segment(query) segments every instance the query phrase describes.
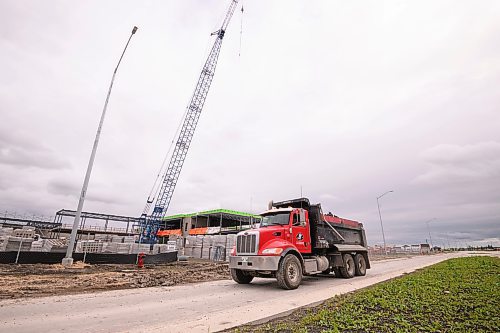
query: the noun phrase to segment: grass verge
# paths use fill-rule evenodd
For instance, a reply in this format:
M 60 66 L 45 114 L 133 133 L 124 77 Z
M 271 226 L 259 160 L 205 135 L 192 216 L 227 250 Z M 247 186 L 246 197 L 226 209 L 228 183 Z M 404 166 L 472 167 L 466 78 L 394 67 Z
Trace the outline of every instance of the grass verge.
M 233 332 L 500 332 L 500 257 L 467 257 L 448 260 L 407 275 L 348 294 L 335 297 L 317 307 L 299 310 L 287 317 L 278 319 L 258 326 L 242 326 Z

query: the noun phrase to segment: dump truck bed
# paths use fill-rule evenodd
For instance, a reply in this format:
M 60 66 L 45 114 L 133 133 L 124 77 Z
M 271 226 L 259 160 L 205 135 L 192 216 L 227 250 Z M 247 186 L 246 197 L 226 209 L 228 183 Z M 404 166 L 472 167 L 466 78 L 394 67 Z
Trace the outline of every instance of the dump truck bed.
M 284 208 L 288 207 L 297 208 L 302 208 L 308 210 L 311 227 L 311 234 L 313 250 L 318 249 L 333 248 L 339 245 L 352 245 L 361 246 L 366 248 L 367 244 L 363 224 L 353 220 L 346 219 L 330 214 L 324 215 L 320 204 L 311 204 L 307 198 L 297 199 L 273 203 L 273 206 L 277 208 Z

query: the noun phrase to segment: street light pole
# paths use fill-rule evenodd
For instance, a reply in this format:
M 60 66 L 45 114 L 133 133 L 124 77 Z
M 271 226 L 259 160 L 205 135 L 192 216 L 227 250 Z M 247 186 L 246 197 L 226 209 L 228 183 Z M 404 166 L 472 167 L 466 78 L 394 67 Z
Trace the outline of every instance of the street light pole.
M 437 218 L 433 218 L 425 222 L 426 223 L 429 236 L 430 246 L 432 251 L 433 245 L 431 244 L 433 244 L 430 230 L 429 223 Z
M 377 197 L 377 203 L 379 215 L 381 227 L 383 239 L 384 247 L 384 251 L 387 256 L 387 254 L 386 243 L 384 230 L 383 225 L 380 208 L 379 199 L 383 197 L 385 195 L 389 193 L 394 192 L 393 190 L 390 190 Z
M 105 102 L 98 127 L 85 177 L 80 196 L 77 211 L 75 217 L 65 258 L 63 258 L 62 263 L 65 266 L 71 266 L 73 262 L 72 255 L 75 243 L 78 228 L 88 186 L 96 153 L 105 116 L 106 111 L 114 81 L 117 71 L 127 48 L 132 37 L 136 32 L 138 28 L 134 26 L 116 67 L 113 73 L 111 81 Z

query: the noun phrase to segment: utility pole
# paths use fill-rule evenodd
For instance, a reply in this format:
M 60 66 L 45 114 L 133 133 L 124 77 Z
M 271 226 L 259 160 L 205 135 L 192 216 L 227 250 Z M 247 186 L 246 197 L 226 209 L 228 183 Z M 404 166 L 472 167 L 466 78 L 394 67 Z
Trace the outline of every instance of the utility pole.
M 383 225 L 380 208 L 379 199 L 386 195 L 386 194 L 394 192 L 393 190 L 390 190 L 377 197 L 377 203 L 379 215 L 381 226 L 382 233 L 384 246 L 384 251 L 387 256 L 387 252 L 385 236 Z
M 430 230 L 429 223 L 434 220 L 436 219 L 434 218 L 431 219 L 425 222 L 427 226 L 427 230 L 429 235 L 430 246 L 431 250 L 433 247 L 432 243 L 433 244 Z
M 75 243 L 78 228 L 87 190 L 98 145 L 108 103 L 116 74 L 126 50 L 132 37 L 136 32 L 138 28 L 134 26 L 116 67 L 113 73 L 111 81 L 105 102 L 98 127 L 85 177 L 80 196 L 77 211 L 75 217 L 65 258 L 63 258 L 62 263 L 65 266 L 71 266 L 73 263 L 72 255 Z

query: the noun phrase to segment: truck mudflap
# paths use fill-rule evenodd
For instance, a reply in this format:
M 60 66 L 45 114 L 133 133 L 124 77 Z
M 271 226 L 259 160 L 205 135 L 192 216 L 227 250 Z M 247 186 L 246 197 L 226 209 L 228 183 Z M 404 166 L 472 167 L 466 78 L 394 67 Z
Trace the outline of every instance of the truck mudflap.
M 279 262 L 281 258 L 280 256 L 229 256 L 229 268 L 236 269 L 258 271 L 276 271 L 278 268 Z
M 335 243 L 335 247 L 339 252 L 344 253 L 350 253 L 354 252 L 362 254 L 365 259 L 366 264 L 366 268 L 371 268 L 370 261 L 369 262 L 368 252 L 367 248 L 364 247 L 360 245 L 337 244 L 336 245 Z M 338 258 L 337 258 L 335 259 L 340 259 Z

